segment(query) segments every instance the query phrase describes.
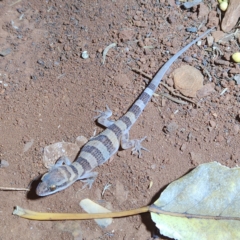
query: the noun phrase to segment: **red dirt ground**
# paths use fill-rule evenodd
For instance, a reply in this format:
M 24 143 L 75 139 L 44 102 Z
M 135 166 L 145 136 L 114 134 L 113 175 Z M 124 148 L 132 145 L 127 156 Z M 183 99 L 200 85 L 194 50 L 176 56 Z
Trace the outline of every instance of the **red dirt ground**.
M 0 51 L 10 48 L 12 53 L 0 58 L 0 108 L 1 130 L 0 147 L 1 159 L 8 161 L 9 167 L 0 169 L 0 187 L 27 187 L 31 181 L 47 171 L 42 162 L 43 148 L 49 144 L 61 141 L 74 142 L 77 136 L 83 135 L 90 139 L 95 129 L 99 133 L 103 129 L 93 121 L 96 109 L 104 109 L 106 104 L 113 110 L 113 119 L 117 119 L 124 114 L 148 83 L 149 79 L 131 69 L 136 67 L 147 74 L 154 75 L 163 64 L 175 53 L 198 35 L 185 31 L 187 27 L 200 27 L 198 34 L 213 26 L 219 27 L 215 0 L 189 10 L 183 9 L 173 1 L 130 0 L 126 1 L 74 1 L 44 1 L 8 0 L 0 2 Z M 130 150 L 119 151 L 111 162 L 97 168 L 99 175 L 92 188 L 81 190 L 82 185 L 80 181 L 63 191 L 44 198 L 37 198 L 34 194 L 34 189 L 29 193 L 13 191 L 0 191 L 1 202 L 0 209 L 1 222 L 0 239 L 59 239 L 159 239 L 166 239 L 158 231 L 148 214 L 118 219 L 106 229 L 102 229 L 93 221 L 43 222 L 26 220 L 12 215 L 13 207 L 17 205 L 37 211 L 70 212 L 81 212 L 79 205 L 80 199 L 87 198 L 99 202 L 109 209 L 117 211 L 140 207 L 153 203 L 168 184 L 187 173 L 199 164 L 212 161 L 217 161 L 229 167 L 237 166 L 240 160 L 239 135 L 239 113 L 240 89 L 231 78 L 239 71 L 239 66 L 229 61 L 229 56 L 237 50 L 236 44 L 230 39 L 226 42 L 217 45 L 224 55 L 216 56 L 203 38 L 201 46 L 194 45 L 171 68 L 164 78 L 165 83 L 172 85 L 171 72 L 186 63 L 183 57 L 189 57 L 187 63 L 199 69 L 204 74 L 204 84 L 209 83 L 210 74 L 215 91 L 209 95 L 192 100 L 198 103 L 198 107 L 191 103 L 184 105 L 178 104 L 159 95 L 154 97 L 130 132 L 131 138 L 148 137 L 143 144 L 151 152 L 144 152 L 142 160 L 132 155 Z M 117 43 L 117 47 L 110 49 L 103 66 L 102 61 L 102 52 L 110 43 Z M 90 56 L 87 60 L 80 57 L 83 50 L 88 50 Z M 101 193 L 106 184 L 112 184 L 102 198 Z M 168 91 L 161 85 L 157 93 Z M 211 13 L 201 11 L 211 6 Z M 220 95 L 224 88 L 228 88 L 226 92 Z M 149 189 L 150 180 L 154 185 Z M 153 46 L 153 48 L 144 48 L 144 46 Z M 216 58 L 224 61 L 216 62 Z

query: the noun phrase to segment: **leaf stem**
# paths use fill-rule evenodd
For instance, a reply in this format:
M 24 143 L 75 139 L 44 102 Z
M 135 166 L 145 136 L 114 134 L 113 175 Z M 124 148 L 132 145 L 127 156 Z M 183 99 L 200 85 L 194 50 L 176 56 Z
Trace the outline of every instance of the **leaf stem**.
M 55 213 L 37 212 L 26 209 L 24 209 L 18 206 L 16 206 L 13 212 L 14 215 L 17 215 L 23 218 L 34 220 L 42 220 L 40 221 L 49 220 L 69 220 L 98 219 L 103 218 L 122 217 L 135 215 L 137 214 L 149 212 L 149 206 L 131 210 L 119 212 L 103 213 L 95 213 L 91 214 L 85 213 Z

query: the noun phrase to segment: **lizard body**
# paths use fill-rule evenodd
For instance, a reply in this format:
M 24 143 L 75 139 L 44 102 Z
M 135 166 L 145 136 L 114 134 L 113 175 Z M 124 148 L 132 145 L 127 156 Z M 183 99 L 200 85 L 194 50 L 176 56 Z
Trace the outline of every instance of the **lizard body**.
M 115 122 L 107 119 L 112 115 L 112 113 L 109 108 L 104 112 L 99 111 L 98 122 L 107 128 L 98 135 L 92 138 L 83 146 L 77 159 L 72 163 L 65 157 L 61 157 L 57 162 L 54 167 L 44 174 L 36 190 L 37 195 L 42 196 L 46 196 L 62 190 L 66 188 L 78 180 L 81 180 L 91 187 L 92 184 L 97 176 L 97 173 L 91 171 L 96 167 L 104 163 L 117 152 L 120 146 L 124 149 L 133 148 L 133 153 L 138 153 L 141 157 L 141 149 L 148 150 L 140 145 L 145 138 L 138 140 L 129 140 L 129 131 L 140 115 L 160 83 L 164 75 L 176 59 L 192 46 L 196 42 L 213 30 L 209 29 L 182 49 L 169 59 L 157 73 L 149 84 L 130 108 L 125 115 Z

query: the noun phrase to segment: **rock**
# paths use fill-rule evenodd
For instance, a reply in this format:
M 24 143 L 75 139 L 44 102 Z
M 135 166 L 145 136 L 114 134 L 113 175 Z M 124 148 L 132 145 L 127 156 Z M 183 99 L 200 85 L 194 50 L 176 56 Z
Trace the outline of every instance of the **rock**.
M 218 65 L 223 65 L 228 66 L 231 64 L 229 62 L 221 59 L 217 59 L 213 61 L 215 62 L 214 63 Z
M 230 0 L 229 3 L 227 10 L 224 17 L 222 21 L 221 27 L 224 32 L 230 32 L 237 23 L 238 20 L 240 15 L 240 5 L 239 0 Z
M 193 58 L 188 56 L 185 56 L 183 59 L 183 61 L 187 63 L 191 63 L 193 60 Z
M 76 139 L 75 143 L 80 147 L 78 148 L 80 148 L 88 142 L 88 139 L 84 136 L 78 136 Z
M 208 47 L 209 45 L 211 47 L 213 44 L 214 40 L 213 36 L 207 36 Z
M 163 131 L 167 134 L 169 134 L 170 132 L 170 134 L 174 132 L 178 129 L 178 127 L 177 123 L 173 122 L 171 122 L 166 126 L 164 126 Z
M 134 26 L 140 27 L 144 27 L 142 28 L 147 27 L 147 23 L 144 23 L 140 21 L 133 21 Z
M 224 137 L 222 135 L 218 135 L 215 139 L 216 142 L 223 142 L 224 141 Z
M 11 53 L 12 52 L 11 48 L 7 48 L 1 51 L 0 52 L 0 56 L 4 56 L 3 57 Z
M 200 3 L 199 5 L 198 14 L 198 18 L 201 19 L 207 16 L 209 12 L 209 10 L 208 5 L 207 7 L 204 3 Z
M 222 31 L 215 31 L 211 33 L 213 34 L 212 35 L 215 41 L 216 42 L 217 42 L 224 37 L 225 33 Z
M 187 144 L 185 143 L 183 143 L 180 148 L 180 149 L 182 152 L 186 150 L 187 146 Z
M 23 150 L 24 153 L 28 151 L 33 145 L 34 141 L 34 139 L 31 139 L 31 140 L 25 143 Z
M 0 162 L 0 168 L 4 168 L 9 166 L 9 163 L 5 160 L 1 159 Z
M 217 12 L 215 11 L 210 11 L 209 15 L 208 16 L 208 20 L 207 27 L 210 28 L 218 26 L 219 22 L 219 17 L 217 16 Z
M 76 144 L 64 142 L 58 142 L 44 147 L 43 160 L 44 166 L 49 169 L 53 166 L 55 165 L 55 163 L 60 157 L 64 156 L 68 157 L 72 162 L 75 159 L 80 149 L 78 145 Z
M 199 2 L 200 4 L 202 0 L 197 0 L 193 1 L 188 1 L 182 4 L 186 9 L 192 8 L 193 7 L 199 4 Z
M 215 92 L 215 84 L 213 83 L 208 83 L 202 87 L 197 93 L 197 97 L 200 98 L 202 98 L 209 95 L 214 92 Z
M 238 124 L 235 124 L 233 127 L 233 135 L 237 135 L 239 131 L 240 128 Z
M 210 119 L 209 124 L 212 128 L 215 128 L 216 126 L 216 122 L 212 120 L 211 121 Z
M 201 89 L 203 86 L 203 76 L 200 71 L 193 67 L 188 65 L 185 65 L 181 67 L 175 70 L 174 70 L 173 74 L 174 84 L 175 88 L 180 91 L 183 95 L 190 97 L 196 97 L 196 95 L 197 91 Z

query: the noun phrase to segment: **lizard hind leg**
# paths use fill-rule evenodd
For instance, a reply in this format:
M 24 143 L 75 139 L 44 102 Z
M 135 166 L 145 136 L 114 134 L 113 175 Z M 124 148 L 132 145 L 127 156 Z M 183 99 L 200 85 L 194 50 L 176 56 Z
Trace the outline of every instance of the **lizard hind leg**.
M 111 126 L 114 122 L 114 121 L 107 119 L 112 116 L 112 112 L 108 106 L 106 104 L 106 111 L 95 110 L 97 111 L 95 112 L 101 113 L 93 118 L 98 120 L 96 121 L 103 126 L 107 128 L 107 127 Z
M 139 158 L 143 157 L 142 156 L 141 150 L 144 150 L 149 152 L 149 150 L 141 145 L 141 142 L 145 140 L 146 138 L 146 136 L 140 139 L 129 140 L 129 133 L 128 131 L 126 132 L 122 135 L 121 142 L 121 146 L 123 149 L 127 149 L 132 148 L 132 154 L 134 155 L 138 155 Z

